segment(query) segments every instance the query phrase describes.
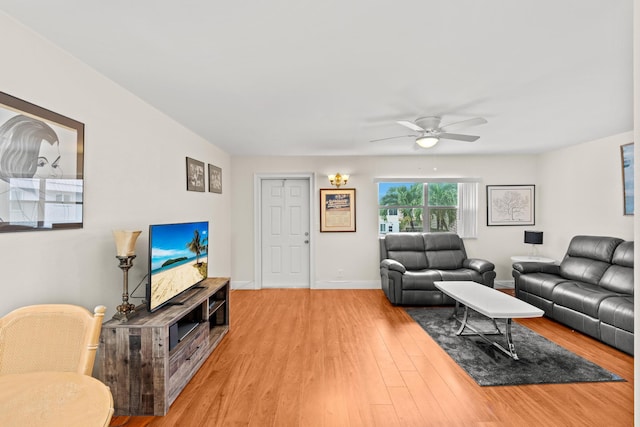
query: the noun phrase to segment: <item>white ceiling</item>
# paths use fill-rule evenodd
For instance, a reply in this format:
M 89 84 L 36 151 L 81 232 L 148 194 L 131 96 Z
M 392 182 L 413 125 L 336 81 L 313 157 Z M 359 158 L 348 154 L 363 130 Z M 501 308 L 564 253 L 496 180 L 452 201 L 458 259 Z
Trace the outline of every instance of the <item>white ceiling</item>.
M 0 0 L 1 9 L 125 88 L 232 155 L 421 155 L 481 153 L 534 153 L 633 130 L 633 0 L 323 0 L 319 1 L 295 0 L 175 1 L 157 0 Z M 443 115 L 443 124 L 478 116 L 488 119 L 487 124 L 455 132 L 481 136 L 475 144 L 442 140 L 434 149 L 414 151 L 410 137 L 371 144 L 372 139 L 412 133 L 394 122 L 428 115 Z

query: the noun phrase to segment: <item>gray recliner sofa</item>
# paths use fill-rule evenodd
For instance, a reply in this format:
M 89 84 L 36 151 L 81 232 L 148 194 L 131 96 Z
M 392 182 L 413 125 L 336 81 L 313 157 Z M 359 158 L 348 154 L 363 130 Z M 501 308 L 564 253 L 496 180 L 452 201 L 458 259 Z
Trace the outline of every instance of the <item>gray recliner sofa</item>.
M 515 289 L 517 297 L 544 310 L 546 316 L 630 354 L 633 354 L 634 324 L 634 242 L 611 237 L 595 236 L 575 236 L 570 243 L 565 256 L 559 265 L 525 262 L 513 264 L 512 274 L 515 280 Z
M 390 233 L 379 238 L 380 254 L 380 269 L 382 289 L 391 303 L 397 305 L 443 305 L 454 304 L 453 300 L 435 287 L 434 281 L 474 281 L 493 288 L 496 275 L 494 264 L 486 260 L 468 258 L 462 239 L 455 233 Z

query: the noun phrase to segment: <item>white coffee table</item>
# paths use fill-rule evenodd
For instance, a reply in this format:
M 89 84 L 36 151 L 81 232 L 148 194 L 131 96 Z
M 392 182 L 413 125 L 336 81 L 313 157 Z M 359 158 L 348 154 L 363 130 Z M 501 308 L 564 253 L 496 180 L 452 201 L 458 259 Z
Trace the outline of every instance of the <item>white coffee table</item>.
M 435 281 L 435 286 L 456 301 L 452 317 L 462 323 L 455 335 L 472 335 L 480 337 L 514 359 L 519 360 L 512 339 L 511 329 L 512 318 L 525 318 L 540 317 L 544 314 L 543 310 L 507 294 L 481 284 L 470 281 Z M 468 309 L 471 309 L 491 319 L 496 329 L 494 333 L 484 333 L 476 329 L 468 323 Z M 495 321 L 497 319 L 505 319 L 505 334 L 507 348 L 488 338 L 487 335 L 503 335 Z M 458 316 L 458 311 L 460 304 L 464 305 L 464 312 L 462 320 Z M 463 333 L 466 328 L 474 333 Z

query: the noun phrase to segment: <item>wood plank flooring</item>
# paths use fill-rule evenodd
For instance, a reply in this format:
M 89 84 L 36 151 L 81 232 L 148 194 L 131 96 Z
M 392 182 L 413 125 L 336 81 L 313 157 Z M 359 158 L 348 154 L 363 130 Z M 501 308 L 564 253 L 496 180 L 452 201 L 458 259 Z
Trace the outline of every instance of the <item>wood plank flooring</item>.
M 257 291 L 231 291 L 231 331 L 174 403 L 166 417 L 114 417 L 110 426 L 142 427 L 148 426 L 426 426 L 633 426 L 633 358 L 625 354 L 547 319 L 526 319 L 519 322 L 572 351 L 623 377 L 627 382 L 589 383 L 492 387 L 480 387 L 399 307 L 392 306 L 380 290 L 346 290 L 273 289 Z

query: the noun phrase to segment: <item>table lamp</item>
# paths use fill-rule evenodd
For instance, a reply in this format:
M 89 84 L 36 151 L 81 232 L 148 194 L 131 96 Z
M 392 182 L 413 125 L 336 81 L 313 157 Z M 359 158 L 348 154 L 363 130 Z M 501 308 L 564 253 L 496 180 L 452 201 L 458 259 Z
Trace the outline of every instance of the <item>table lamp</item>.
M 524 231 L 524 243 L 532 245 L 531 256 L 536 256 L 536 245 L 541 245 L 543 242 L 543 232 L 539 231 Z
M 128 271 L 132 266 L 132 260 L 136 257 L 135 252 L 135 244 L 138 237 L 142 231 L 136 231 L 114 230 L 113 233 L 116 245 L 116 257 L 119 261 L 119 267 L 123 272 L 123 286 L 122 303 L 116 307 L 117 313 L 112 317 L 125 323 L 135 313 L 135 304 L 129 303 L 128 282 Z

